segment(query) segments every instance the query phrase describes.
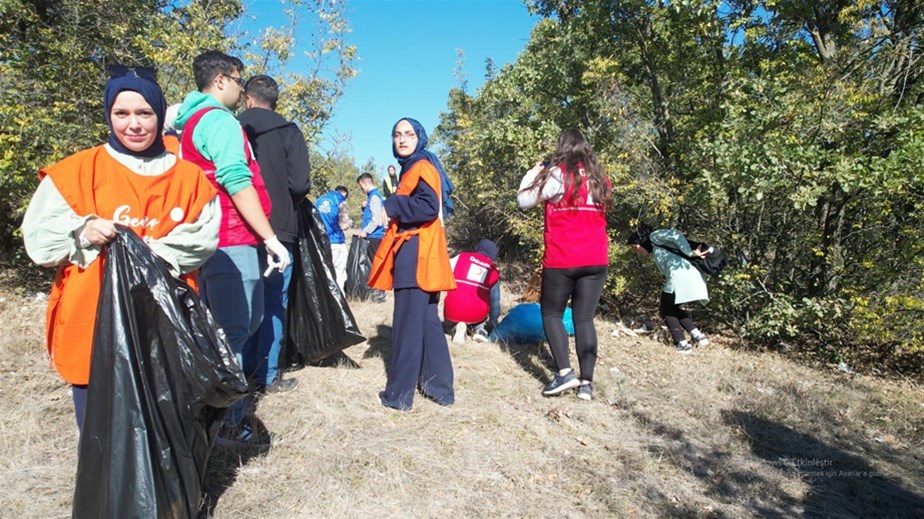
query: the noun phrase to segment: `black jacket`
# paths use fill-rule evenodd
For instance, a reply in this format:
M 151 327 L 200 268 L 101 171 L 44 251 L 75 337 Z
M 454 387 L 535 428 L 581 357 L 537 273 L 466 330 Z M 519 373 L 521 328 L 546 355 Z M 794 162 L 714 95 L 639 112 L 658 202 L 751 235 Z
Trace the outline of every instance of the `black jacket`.
M 239 120 L 250 140 L 272 203 L 270 222 L 280 241 L 290 243 L 297 242 L 297 215 L 294 204 L 301 202 L 310 191 L 310 168 L 307 145 L 302 133 L 294 123 L 288 121 L 274 111 L 261 108 L 252 108 L 240 113 Z

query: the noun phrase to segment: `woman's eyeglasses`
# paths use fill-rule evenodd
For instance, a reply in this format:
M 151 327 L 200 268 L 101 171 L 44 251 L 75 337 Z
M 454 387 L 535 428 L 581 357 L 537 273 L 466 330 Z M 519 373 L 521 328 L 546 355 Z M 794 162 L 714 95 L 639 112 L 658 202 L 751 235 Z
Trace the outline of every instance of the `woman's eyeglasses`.
M 134 74 L 134 76 L 151 80 L 156 82 L 156 68 L 152 67 L 130 67 L 123 65 L 107 65 L 107 72 L 110 79 L 113 79 L 126 76 L 130 74 Z

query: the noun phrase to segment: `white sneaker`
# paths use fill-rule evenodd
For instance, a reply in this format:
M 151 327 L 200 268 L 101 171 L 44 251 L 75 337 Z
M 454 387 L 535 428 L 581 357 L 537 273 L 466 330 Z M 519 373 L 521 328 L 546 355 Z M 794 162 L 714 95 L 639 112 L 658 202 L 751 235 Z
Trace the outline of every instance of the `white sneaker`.
M 693 338 L 694 343 L 697 348 L 702 348 L 708 346 L 710 342 L 707 337 L 703 334 Z
M 473 340 L 477 342 L 486 343 L 491 342 L 483 324 L 475 328 L 473 335 Z
M 465 344 L 466 340 L 467 325 L 461 322 L 456 325 L 455 330 L 453 337 L 453 342 L 457 344 Z

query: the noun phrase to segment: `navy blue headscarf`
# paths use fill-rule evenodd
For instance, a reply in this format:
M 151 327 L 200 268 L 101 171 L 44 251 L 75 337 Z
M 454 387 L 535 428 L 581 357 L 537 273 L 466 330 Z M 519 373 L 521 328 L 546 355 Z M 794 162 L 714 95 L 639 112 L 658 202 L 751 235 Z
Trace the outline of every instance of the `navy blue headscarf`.
M 475 246 L 475 251 L 482 254 L 486 256 L 493 261 L 496 260 L 497 254 L 498 252 L 496 244 L 492 241 L 488 239 L 483 239 Z
M 109 79 L 105 87 L 104 98 L 104 103 L 106 118 L 110 131 L 108 144 L 118 152 L 139 157 L 154 157 L 166 152 L 162 136 L 167 105 L 164 95 L 159 85 L 152 79 L 139 76 L 134 71 L 130 71 L 125 75 Z M 148 149 L 138 152 L 129 150 L 120 142 L 113 131 L 111 119 L 111 109 L 118 94 L 127 90 L 133 91 L 140 94 L 152 108 L 158 119 L 157 134 L 154 141 Z
M 450 218 L 454 213 L 454 207 L 450 195 L 454 190 L 454 186 L 448 176 L 445 172 L 439 159 L 435 154 L 425 149 L 428 143 L 427 133 L 421 124 L 416 120 L 408 117 L 404 117 L 396 122 L 392 130 L 393 136 L 397 126 L 402 120 L 406 121 L 411 125 L 418 137 L 418 143 L 412 155 L 405 157 L 400 157 L 393 141 L 393 155 L 401 166 L 401 170 L 399 178 L 416 163 L 421 160 L 427 160 L 436 168 L 440 176 L 441 184 L 441 196 L 443 208 L 443 214 L 444 218 Z

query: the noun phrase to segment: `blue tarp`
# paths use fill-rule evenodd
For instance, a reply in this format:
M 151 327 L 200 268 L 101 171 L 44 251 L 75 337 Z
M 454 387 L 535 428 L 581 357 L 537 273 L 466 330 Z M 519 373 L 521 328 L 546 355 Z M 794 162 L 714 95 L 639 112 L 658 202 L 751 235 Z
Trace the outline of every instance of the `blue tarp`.
M 512 308 L 498 325 L 491 335 L 491 340 L 527 343 L 535 343 L 545 341 L 545 335 L 543 329 L 541 312 L 539 303 L 522 303 Z M 562 318 L 567 334 L 574 335 L 574 329 L 571 307 L 567 307 Z

